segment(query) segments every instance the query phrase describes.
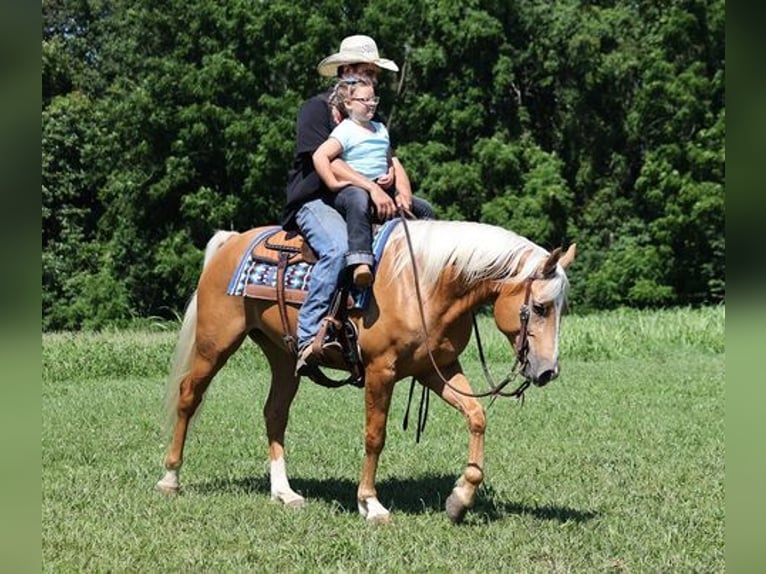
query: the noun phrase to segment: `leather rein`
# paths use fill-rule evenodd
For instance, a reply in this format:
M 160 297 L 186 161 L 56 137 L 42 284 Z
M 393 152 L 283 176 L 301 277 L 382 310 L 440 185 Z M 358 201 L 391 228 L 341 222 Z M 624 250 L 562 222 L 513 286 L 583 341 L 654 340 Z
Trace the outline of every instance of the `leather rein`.
M 535 274 L 525 280 L 525 288 L 524 301 L 519 310 L 520 330 L 515 347 L 516 359 L 510 373 L 499 384 L 495 382 L 489 371 L 481 342 L 475 312 L 472 316 L 481 366 L 486 380 L 489 387 L 488 391 L 477 393 L 466 392 L 452 385 L 439 368 L 428 343 L 430 336 L 424 313 L 423 301 L 411 237 L 404 213 L 400 211 L 400 216 L 405 231 L 405 235 L 411 259 L 419 312 L 429 358 L 435 371 L 443 383 L 454 392 L 460 395 L 473 398 L 492 397 L 492 402 L 499 396 L 512 397 L 523 400 L 524 393 L 531 383 L 530 379 L 525 379 L 514 391 L 507 391 L 503 390 L 521 373 L 521 368 L 526 363 L 529 346 L 528 336 L 529 332 L 528 326 L 530 315 L 529 303 L 532 283 L 538 278 Z M 422 430 L 419 423 L 418 432 Z M 410 399 L 412 395 L 412 386 L 410 392 Z

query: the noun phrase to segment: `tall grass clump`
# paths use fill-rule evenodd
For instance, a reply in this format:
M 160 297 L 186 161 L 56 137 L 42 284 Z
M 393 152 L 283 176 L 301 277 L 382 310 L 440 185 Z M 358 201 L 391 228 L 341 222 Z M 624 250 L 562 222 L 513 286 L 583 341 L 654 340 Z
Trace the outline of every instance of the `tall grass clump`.
M 586 315 L 566 314 L 562 317 L 560 340 L 561 357 L 587 361 L 630 357 L 635 358 L 662 357 L 684 350 L 715 354 L 724 352 L 724 338 L 725 306 L 712 306 L 699 308 L 680 308 L 664 310 L 652 310 L 622 309 Z M 490 313 L 484 313 L 478 317 L 481 342 L 488 360 L 506 362 L 512 359 L 512 351 L 507 340 L 495 327 Z M 463 355 L 465 359 L 478 360 L 475 336 Z
M 560 340 L 562 357 L 588 361 L 626 357 L 638 358 L 661 357 L 687 349 L 715 355 L 724 351 L 725 306 L 682 308 L 668 310 L 646 310 L 624 309 L 588 315 L 569 314 L 563 317 Z M 42 334 L 42 380 L 66 380 L 87 377 L 107 377 L 119 373 L 125 376 L 148 377 L 165 377 L 169 371 L 180 323 L 168 323 L 163 329 L 155 329 L 95 332 L 69 332 Z M 483 314 L 478 317 L 479 331 L 485 354 L 489 361 L 506 363 L 512 359 L 512 351 L 507 340 L 495 327 L 491 315 Z M 232 356 L 229 363 L 255 369 L 265 367 L 265 357 L 246 340 L 242 350 Z M 478 353 L 474 337 L 463 355 L 463 361 L 478 361 Z
M 178 334 L 177 328 L 159 330 L 137 330 L 90 332 L 70 332 L 48 333 L 42 335 L 42 381 L 61 381 L 77 379 L 121 376 L 130 377 L 165 378 L 169 373 Z M 243 366 L 255 369 L 263 368 L 266 364 L 265 358 L 254 346 L 246 341 L 242 350 L 234 355 L 228 362 L 234 366 Z
M 623 309 L 582 316 L 564 316 L 561 338 L 563 355 L 583 360 L 596 360 L 623 357 L 641 358 L 663 356 L 685 350 L 699 351 L 710 354 L 722 353 L 724 349 L 725 306 L 697 308 L 681 308 L 670 310 L 649 310 Z
M 117 373 L 126 377 L 162 377 L 168 372 L 169 362 L 175 343 L 175 332 L 169 331 L 160 332 L 144 331 L 106 331 L 102 332 L 67 332 L 42 334 L 42 373 L 43 381 L 62 381 L 86 378 L 112 377 Z

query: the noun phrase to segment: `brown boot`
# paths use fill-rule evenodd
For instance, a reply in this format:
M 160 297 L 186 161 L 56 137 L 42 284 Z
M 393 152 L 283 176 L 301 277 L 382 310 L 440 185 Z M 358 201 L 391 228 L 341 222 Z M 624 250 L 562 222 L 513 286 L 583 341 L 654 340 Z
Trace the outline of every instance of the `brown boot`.
M 373 275 L 370 266 L 366 264 L 361 264 L 356 266 L 353 272 L 353 282 L 357 287 L 362 288 L 366 288 L 370 286 L 373 282 Z

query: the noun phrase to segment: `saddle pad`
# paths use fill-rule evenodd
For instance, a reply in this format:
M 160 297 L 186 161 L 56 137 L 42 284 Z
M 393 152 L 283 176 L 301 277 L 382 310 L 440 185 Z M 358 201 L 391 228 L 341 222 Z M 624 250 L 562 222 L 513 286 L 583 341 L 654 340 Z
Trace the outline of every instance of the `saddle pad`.
M 265 230 L 256 236 L 247 249 L 229 283 L 227 291 L 228 295 L 271 300 L 276 300 L 276 286 L 277 268 L 276 264 L 254 258 L 253 249 L 258 244 L 281 229 L 278 227 L 273 227 Z M 292 303 L 302 304 L 309 288 L 314 265 L 301 261 L 287 265 L 285 272 L 285 301 Z M 374 271 L 376 269 L 389 236 L 398 223 L 398 218 L 381 225 L 373 238 Z M 354 308 L 365 309 L 369 301 L 370 289 L 361 290 L 352 288 L 351 293 L 354 299 Z

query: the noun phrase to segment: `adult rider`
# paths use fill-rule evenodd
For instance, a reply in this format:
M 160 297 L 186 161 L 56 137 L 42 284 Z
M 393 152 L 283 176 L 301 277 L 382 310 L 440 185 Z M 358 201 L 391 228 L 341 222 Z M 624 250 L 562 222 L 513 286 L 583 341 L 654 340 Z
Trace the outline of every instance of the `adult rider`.
M 312 158 L 314 152 L 326 139 L 341 119 L 339 112 L 329 106 L 331 88 L 305 101 L 298 113 L 296 147 L 293 165 L 288 177 L 287 198 L 282 224 L 285 229 L 298 229 L 317 254 L 318 260 L 314 266 L 307 296 L 298 313 L 297 332 L 298 360 L 296 370 L 299 374 L 304 366 L 313 362 L 313 341 L 319 330 L 322 319 L 328 315 L 333 297 L 345 267 L 345 256 L 348 249 L 348 235 L 345 221 L 329 200 L 333 192 L 326 188 L 314 169 Z M 377 219 L 384 220 L 392 218 L 400 207 L 409 212 L 412 207 L 412 193 L 409 177 L 395 155 L 388 173 L 374 182 L 360 175 L 339 159 L 333 160 L 332 169 L 336 176 L 366 190 L 375 206 Z M 343 39 L 338 52 L 323 59 L 317 67 L 320 76 L 340 78 L 363 76 L 376 83 L 381 69 L 397 72 L 399 68 L 392 60 L 381 58 L 375 41 L 367 35 L 353 35 Z M 385 191 L 395 183 L 398 192 L 393 200 Z

